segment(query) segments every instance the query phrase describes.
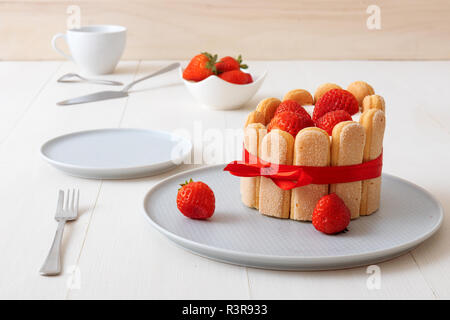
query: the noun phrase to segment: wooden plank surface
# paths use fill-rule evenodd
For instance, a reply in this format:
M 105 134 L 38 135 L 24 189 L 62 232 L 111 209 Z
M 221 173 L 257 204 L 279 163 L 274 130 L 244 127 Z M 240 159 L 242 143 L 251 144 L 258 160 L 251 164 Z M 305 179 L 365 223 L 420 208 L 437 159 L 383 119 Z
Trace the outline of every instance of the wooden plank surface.
M 17 64 L 0 63 L 0 84 L 2 87 L 0 91 L 1 106 L 0 107 L 0 143 L 6 140 L 9 134 L 14 128 L 31 105 L 33 101 L 50 80 L 52 76 L 60 66 L 62 62 L 29 62 Z
M 62 59 L 51 47 L 49 42 L 55 33 L 64 31 L 74 20 L 74 13 L 67 12 L 70 6 L 79 6 L 81 25 L 111 23 L 124 25 L 129 29 L 127 47 L 123 59 L 186 59 L 203 50 L 232 55 L 241 53 L 248 59 L 450 59 L 450 2 L 446 0 L 365 0 L 361 1 L 353 0 L 293 0 L 267 1 L 251 0 L 247 1 L 233 0 L 226 1 L 200 0 L 128 0 L 124 6 L 123 1 L 87 0 L 70 1 L 66 0 L 0 0 L 0 60 Z M 367 21 L 374 14 L 369 7 L 375 5 L 380 9 L 380 29 L 368 29 Z
M 121 126 L 170 130 L 184 129 L 191 131 L 197 126 L 221 131 L 241 128 L 247 114 L 261 98 L 272 96 L 280 97 L 292 88 L 303 88 L 312 91 L 323 82 L 335 82 L 344 87 L 353 80 L 365 79 L 386 99 L 387 119 L 384 170 L 423 186 L 440 200 L 446 212 L 450 211 L 450 192 L 448 188 L 450 153 L 450 94 L 446 89 L 446 79 L 450 70 L 450 62 L 374 62 L 288 61 L 276 62 L 252 61 L 251 66 L 256 69 L 268 69 L 268 77 L 258 93 L 243 109 L 229 112 L 205 110 L 198 105 L 180 82 L 176 72 L 138 84 L 128 98 L 70 107 L 56 107 L 55 101 L 99 90 L 105 87 L 82 84 L 66 85 L 54 82 L 59 76 L 75 69 L 71 63 L 55 64 L 26 85 L 33 93 L 25 100 L 14 100 L 8 108 L 21 107 L 23 103 L 27 105 L 13 127 L 0 145 L 0 201 L 2 205 L 0 231 L 0 249 L 3 261 L 0 265 L 0 298 L 59 298 L 63 299 L 100 298 L 262 298 L 285 299 L 330 298 L 406 298 L 442 299 L 450 297 L 450 279 L 448 272 L 450 265 L 450 223 L 447 218 L 437 234 L 409 254 L 378 265 L 381 271 L 381 286 L 379 290 L 368 290 L 366 268 L 320 272 L 290 272 L 270 271 L 227 265 L 196 256 L 174 245 L 150 226 L 142 213 L 142 200 L 146 192 L 161 179 L 192 166 L 183 166 L 174 171 L 154 177 L 122 181 L 99 181 L 74 178 L 55 170 L 40 159 L 38 149 L 45 140 L 64 133 L 86 129 Z M 81 191 L 81 217 L 75 222 L 67 225 L 64 241 L 64 273 L 61 277 L 45 278 L 38 275 L 38 270 L 49 248 L 56 226 L 53 220 L 57 188 L 79 187 Z M 167 62 L 123 62 L 114 76 L 104 77 L 127 82 L 156 70 Z M 0 62 L 0 70 L 22 70 L 26 64 L 19 62 Z M 18 92 L 19 73 L 12 75 L 10 92 Z M 68 285 L 71 270 L 77 270 L 79 277 L 74 285 Z M 41 71 L 45 64 L 33 68 Z
M 3 206 L 0 227 L 0 251 L 3 255 L 1 269 L 6 268 L 0 275 L 0 298 L 51 298 L 64 299 L 67 292 L 67 281 L 70 276 L 69 272 L 77 263 L 97 200 L 101 185 L 100 181 L 73 178 L 62 174 L 45 164 L 39 154 L 40 145 L 53 136 L 80 130 L 116 126 L 119 122 L 127 99 L 120 99 L 96 104 L 94 108 L 88 104 L 81 107 L 60 107 L 55 104 L 59 100 L 103 89 L 105 86 L 80 84 L 65 84 L 55 83 L 58 77 L 74 69 L 72 63 L 65 63 L 52 77 L 54 70 L 47 68 L 44 79 L 34 84 L 44 87 L 36 97 L 7 138 L 0 146 L 0 202 Z M 80 216 L 76 222 L 67 224 L 63 246 L 64 253 L 63 257 L 64 275 L 59 277 L 41 277 L 38 272 L 50 247 L 57 225 L 54 219 L 57 189 L 77 188 L 81 189 Z M 132 81 L 138 62 L 126 62 L 121 64 L 115 77 L 119 81 L 128 82 Z M 23 74 L 11 74 L 13 84 L 22 78 Z M 26 66 L 25 63 L 12 64 L 17 68 Z M 7 108 L 21 107 L 19 104 L 7 106 Z M 124 74 L 119 73 L 126 70 Z

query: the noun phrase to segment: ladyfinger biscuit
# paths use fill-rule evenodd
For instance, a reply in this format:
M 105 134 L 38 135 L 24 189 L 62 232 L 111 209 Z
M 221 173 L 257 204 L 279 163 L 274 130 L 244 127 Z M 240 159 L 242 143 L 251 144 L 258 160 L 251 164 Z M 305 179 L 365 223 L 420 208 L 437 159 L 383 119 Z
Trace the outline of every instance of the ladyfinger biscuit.
M 353 121 L 345 121 L 337 124 L 333 129 L 332 133 L 331 156 L 331 166 L 341 166 L 358 164 L 362 163 L 365 143 L 365 128 L 360 124 Z M 362 185 L 361 181 L 333 184 L 330 185 L 330 193 L 336 193 L 344 202 L 350 210 L 352 219 L 359 217 L 361 197 Z
M 279 188 L 270 178 L 261 177 L 260 183 L 259 204 L 259 210 L 261 214 L 281 218 L 289 218 L 291 191 Z M 266 135 L 264 137 L 261 144 L 261 158 L 266 161 L 276 164 L 282 164 L 291 165 L 293 160 L 293 154 L 294 138 L 288 133 L 277 129 L 273 129 Z
M 332 83 L 324 83 L 317 88 L 314 95 L 314 104 L 327 92 L 330 90 L 335 89 L 342 89 L 339 85 Z
M 327 132 L 318 128 L 309 127 L 300 130 L 295 139 L 293 165 L 316 166 L 330 166 L 330 139 Z M 290 218 L 295 220 L 308 221 L 312 221 L 312 214 L 317 203 L 320 198 L 328 194 L 328 185 L 322 185 L 310 184 L 310 185 L 299 187 L 292 190 Z
M 257 105 L 256 110 L 260 112 L 264 115 L 266 124 L 270 123 L 270 121 L 273 117 L 276 111 L 276 110 L 281 102 L 279 99 L 275 98 L 267 98 L 263 100 Z
M 385 115 L 382 110 L 374 109 L 368 109 L 361 115 L 360 120 L 361 125 L 365 128 L 366 134 L 366 141 L 364 149 L 363 162 L 375 159 L 380 156 L 382 151 L 385 126 Z M 362 181 L 362 192 L 360 210 L 360 215 L 369 215 L 378 210 L 380 203 L 381 181 L 381 177 Z
M 347 91 L 351 92 L 355 97 L 357 100 L 360 107 L 361 107 L 363 99 L 367 96 L 369 95 L 373 95 L 374 93 L 374 89 L 367 83 L 363 81 L 356 81 L 354 82 L 353 82 L 348 86 Z
M 363 112 L 370 109 L 377 109 L 381 110 L 385 113 L 385 102 L 383 97 L 378 95 L 369 95 L 364 98 L 362 104 L 362 112 Z
M 259 197 L 259 193 L 260 177 L 241 177 L 240 180 L 240 186 L 241 200 L 246 206 L 254 208 L 258 208 Z M 265 126 L 260 123 L 252 123 L 247 126 L 244 130 L 244 145 L 250 154 L 255 155 L 259 155 L 262 138 L 264 137 L 267 132 Z
M 266 125 L 265 119 L 264 115 L 260 112 L 255 110 L 256 111 L 253 111 L 248 115 L 244 128 L 253 123 L 260 123 L 264 125 Z
M 295 89 L 286 93 L 284 97 L 283 96 L 283 101 L 288 100 L 293 100 L 295 101 L 301 105 L 312 105 L 313 103 L 313 98 L 309 92 L 303 89 Z

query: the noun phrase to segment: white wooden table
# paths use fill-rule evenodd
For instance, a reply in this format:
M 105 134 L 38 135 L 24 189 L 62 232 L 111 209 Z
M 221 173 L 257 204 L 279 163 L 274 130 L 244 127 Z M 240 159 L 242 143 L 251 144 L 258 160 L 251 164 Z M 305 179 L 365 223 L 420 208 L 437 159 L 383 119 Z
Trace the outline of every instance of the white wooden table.
M 176 72 L 139 84 L 128 99 L 119 99 L 69 107 L 57 107 L 56 101 L 106 88 L 98 85 L 56 83 L 56 79 L 64 73 L 77 70 L 69 62 L 0 62 L 0 298 L 41 298 L 45 299 L 114 298 L 261 299 L 358 298 L 366 299 L 389 298 L 422 298 L 429 299 L 450 298 L 450 222 L 447 218 L 438 233 L 409 254 L 381 264 L 381 289 L 369 290 L 366 284 L 369 275 L 364 267 L 338 271 L 316 272 L 289 272 L 269 271 L 223 264 L 197 256 L 177 247 L 150 226 L 142 213 L 142 200 L 147 191 L 156 183 L 174 172 L 148 178 L 123 181 L 101 181 L 80 179 L 68 176 L 47 165 L 39 156 L 39 147 L 46 140 L 61 134 L 88 129 L 111 127 L 132 127 L 171 130 L 179 128 L 192 129 L 194 121 L 199 121 L 204 128 L 240 128 L 248 112 L 264 97 L 281 96 L 290 89 L 303 88 L 313 91 L 322 82 L 335 82 L 344 86 L 355 80 L 366 80 L 387 100 L 387 131 L 384 147 L 384 171 L 405 178 L 426 188 L 439 199 L 447 212 L 450 208 L 450 95 L 449 84 L 450 62 L 332 62 L 250 62 L 254 66 L 267 69 L 269 74 L 262 88 L 245 108 L 237 111 L 208 111 L 198 106 L 178 79 Z M 58 188 L 78 187 L 81 191 L 81 215 L 77 221 L 67 225 L 63 245 L 64 274 L 58 277 L 40 277 L 38 271 L 47 253 L 57 225 L 53 219 Z M 115 75 L 107 77 L 127 83 L 162 66 L 165 62 L 129 61 L 120 64 Z M 186 170 L 189 166 L 183 166 L 174 171 Z

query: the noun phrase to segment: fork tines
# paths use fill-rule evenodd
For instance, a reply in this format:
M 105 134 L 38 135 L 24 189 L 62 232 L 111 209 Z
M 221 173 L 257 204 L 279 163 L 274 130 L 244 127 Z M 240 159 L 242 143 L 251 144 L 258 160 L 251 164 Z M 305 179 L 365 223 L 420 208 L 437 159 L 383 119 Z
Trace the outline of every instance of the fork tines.
M 73 218 L 77 216 L 79 201 L 79 189 L 67 189 L 65 194 L 63 190 L 59 190 L 58 202 L 57 207 L 55 218 Z

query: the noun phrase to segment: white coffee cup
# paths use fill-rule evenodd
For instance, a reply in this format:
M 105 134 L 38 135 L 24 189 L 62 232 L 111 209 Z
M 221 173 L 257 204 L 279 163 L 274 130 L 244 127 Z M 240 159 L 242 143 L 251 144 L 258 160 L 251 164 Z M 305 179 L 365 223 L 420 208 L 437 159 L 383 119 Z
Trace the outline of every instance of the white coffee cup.
M 55 35 L 52 40 L 52 46 L 56 51 L 66 58 L 73 61 L 85 72 L 91 74 L 107 74 L 113 72 L 123 53 L 126 41 L 126 27 L 115 25 L 91 25 L 69 30 L 65 33 L 60 33 Z M 63 38 L 67 42 L 71 55 L 66 54 L 55 45 L 58 38 Z

